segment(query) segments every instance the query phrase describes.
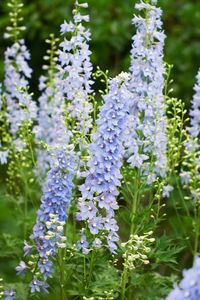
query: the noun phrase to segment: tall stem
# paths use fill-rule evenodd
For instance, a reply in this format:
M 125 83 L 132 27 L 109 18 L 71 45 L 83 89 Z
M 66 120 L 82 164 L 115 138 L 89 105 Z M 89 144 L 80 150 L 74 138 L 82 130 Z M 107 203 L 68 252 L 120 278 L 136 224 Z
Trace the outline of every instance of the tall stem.
M 93 271 L 94 257 L 94 250 L 92 250 L 91 258 L 90 263 L 89 276 L 88 277 L 87 286 L 88 286 L 91 280 Z
M 134 233 L 135 229 L 135 218 L 137 210 L 139 195 L 139 182 L 138 171 L 135 177 L 135 193 L 133 199 L 131 211 L 131 218 L 130 235 L 131 235 Z M 121 280 L 121 300 L 125 300 L 126 286 L 128 278 L 128 270 L 124 265 L 124 269 L 122 273 Z
M 60 300 L 65 300 L 64 285 L 64 249 L 61 249 L 60 254 Z
M 64 262 L 65 252 L 65 248 L 63 249 L 64 248 L 60 249 L 59 258 L 60 275 L 60 300 L 65 300 L 64 281 L 65 279 L 64 268 Z M 67 234 L 67 226 L 65 223 L 64 230 L 64 236 L 68 235 Z
M 198 207 L 194 209 L 195 217 L 195 226 L 194 231 L 195 229 L 195 235 L 194 250 L 194 257 L 195 257 L 198 251 L 199 245 L 199 235 L 200 231 L 199 220 L 199 209 Z
M 137 209 L 138 202 L 139 190 L 138 176 L 136 174 L 135 183 L 135 193 L 133 199 L 131 213 L 131 221 L 130 234 L 133 234 L 135 229 L 135 217 Z
M 128 272 L 126 271 L 128 271 L 126 267 L 125 266 L 122 274 L 121 285 L 121 300 L 124 300 L 125 298 L 126 288 L 127 278 Z

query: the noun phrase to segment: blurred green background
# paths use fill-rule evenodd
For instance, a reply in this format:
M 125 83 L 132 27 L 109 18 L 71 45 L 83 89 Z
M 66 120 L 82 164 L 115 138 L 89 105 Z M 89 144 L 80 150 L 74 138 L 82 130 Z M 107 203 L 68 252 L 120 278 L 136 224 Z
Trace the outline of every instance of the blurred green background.
M 163 10 L 163 15 L 164 27 L 167 37 L 165 51 L 165 60 L 174 66 L 173 74 L 174 82 L 174 95 L 185 100 L 188 106 L 193 92 L 192 88 L 195 81 L 194 77 L 200 65 L 200 0 L 160 0 L 159 3 Z M 94 65 L 98 65 L 104 69 L 108 68 L 112 75 L 117 73 L 123 70 L 127 70 L 129 65 L 129 53 L 131 45 L 131 37 L 135 30 L 131 23 L 131 19 L 135 11 L 134 8 L 135 0 L 88 0 L 91 19 L 90 27 L 92 34 L 91 48 L 93 52 L 92 58 Z M 30 49 L 32 56 L 31 64 L 34 69 L 32 88 L 37 96 L 37 87 L 38 77 L 41 73 L 42 58 L 45 52 L 46 46 L 44 41 L 52 31 L 59 36 L 59 27 L 64 19 L 70 20 L 74 0 L 24 0 L 25 5 L 24 10 L 24 22 L 27 27 L 25 38 Z M 7 14 L 7 4 L 8 0 L 2 0 L 0 6 L 0 78 L 2 81 L 3 75 L 3 54 L 8 42 L 3 39 L 3 35 L 5 28 L 9 21 Z

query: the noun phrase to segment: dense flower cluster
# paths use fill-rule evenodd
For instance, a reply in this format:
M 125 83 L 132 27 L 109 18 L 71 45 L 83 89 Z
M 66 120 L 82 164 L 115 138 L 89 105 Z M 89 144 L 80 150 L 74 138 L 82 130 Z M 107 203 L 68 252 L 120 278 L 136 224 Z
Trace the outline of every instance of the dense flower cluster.
M 82 195 L 78 202 L 79 212 L 77 216 L 79 220 L 87 221 L 90 232 L 95 237 L 93 243 L 95 247 L 101 245 L 101 239 L 105 236 L 101 233 L 106 232 L 107 243 L 111 252 L 115 251 L 117 247 L 115 243 L 118 239 L 117 231 L 119 230 L 114 215 L 114 211 L 119 207 L 116 201 L 116 197 L 119 193 L 117 187 L 120 186 L 120 177 L 121 179 L 120 169 L 122 165 L 122 160 L 124 152 L 123 144 L 124 138 L 124 132 L 126 124 L 127 114 L 129 110 L 129 102 L 132 96 L 127 88 L 129 79 L 129 75 L 126 73 L 122 73 L 118 76 L 110 81 L 109 90 L 108 94 L 104 96 L 104 100 L 105 104 L 101 107 L 98 120 L 97 121 L 98 128 L 96 133 L 92 137 L 92 143 L 89 149 L 90 156 L 91 158 L 87 164 L 88 170 L 85 174 L 86 179 L 84 184 L 79 187 Z M 82 235 L 82 239 L 84 246 L 88 245 L 83 234 Z
M 169 294 L 166 300 L 185 300 L 183 299 L 192 300 L 199 300 L 200 298 L 200 258 L 196 256 L 193 267 L 191 269 L 185 270 L 183 272 L 183 278 L 179 284 L 179 285 L 175 287 L 173 291 Z
M 131 79 L 130 88 L 134 96 L 134 100 L 130 112 L 127 130 L 127 140 L 126 144 L 128 161 L 133 167 L 137 167 L 142 173 L 149 176 L 147 180 L 150 184 L 156 175 L 164 176 L 166 171 L 166 147 L 167 143 L 166 136 L 166 124 L 164 98 L 163 94 L 164 78 L 163 48 L 165 35 L 162 31 L 161 12 L 160 8 L 154 7 L 155 1 L 150 1 L 153 4 L 141 2 L 136 5 L 136 9 L 145 11 L 145 17 L 135 16 L 133 22 L 137 30 L 133 40 L 131 55 L 131 68 L 130 66 Z
M 53 259 L 57 252 L 58 248 L 64 248 L 66 239 L 64 235 L 64 227 L 67 217 L 67 211 L 70 201 L 72 193 L 74 173 L 75 169 L 73 151 L 66 153 L 61 149 L 57 154 L 57 164 L 49 171 L 43 190 L 42 202 L 37 214 L 37 220 L 32 232 L 31 238 L 35 243 L 39 257 L 38 260 L 37 265 L 40 274 L 40 278 L 35 275 L 30 285 L 31 290 L 32 292 L 41 290 L 46 291 L 48 286 L 46 282 L 47 278 L 50 277 L 54 270 L 53 267 Z M 23 261 L 16 269 L 19 274 L 23 273 L 28 268 Z M 27 256 L 33 248 L 26 243 L 24 249 L 24 255 Z M 42 277 L 42 281 L 39 279 Z
M 148 232 L 141 236 L 135 235 L 130 234 L 130 239 L 125 243 L 120 244 L 124 250 L 125 250 L 123 255 L 124 263 L 123 263 L 125 267 L 126 268 L 131 270 L 136 268 L 137 264 L 149 264 L 149 260 L 148 255 L 151 250 L 150 246 L 155 240 L 155 239 L 151 237 L 151 236 L 153 232 Z
M 72 135 L 71 131 L 66 128 L 64 117 L 65 106 L 63 94 L 57 86 L 59 80 L 56 73 L 54 77 L 50 82 L 48 81 L 44 82 L 45 77 L 42 77 L 40 83 L 40 87 L 42 90 L 42 94 L 39 99 L 40 108 L 38 115 L 38 125 L 34 129 L 35 135 L 38 142 L 43 142 L 48 147 L 47 151 L 43 150 L 42 147 L 38 147 L 37 152 L 37 168 L 40 174 L 40 176 L 45 174 L 53 162 L 53 158 L 58 150 L 59 149 L 65 149 L 69 142 Z
M 59 69 L 61 81 L 61 88 L 67 100 L 67 110 L 71 121 L 67 124 L 73 129 L 71 130 L 78 132 L 82 137 L 89 132 L 92 125 L 92 119 L 90 115 L 92 110 L 92 106 L 88 99 L 89 94 L 92 92 L 91 86 L 93 83 L 91 79 L 92 67 L 90 60 L 91 51 L 89 49 L 90 32 L 82 25 L 82 22 L 89 21 L 89 17 L 86 15 L 84 16 L 79 13 L 79 9 L 87 7 L 87 3 L 79 4 L 76 0 L 76 7 L 73 12 L 74 14 L 73 23 L 71 22 L 67 23 L 66 20 L 61 26 L 61 34 L 65 35 L 69 34 L 70 38 L 65 37 L 63 42 L 60 43 L 59 60 L 60 64 Z
M 200 131 L 200 120 L 199 116 L 200 110 L 200 70 L 196 77 L 197 82 L 194 88 L 195 92 L 192 101 L 192 106 L 190 112 L 190 125 L 187 129 L 188 133 L 187 138 L 185 142 L 185 146 L 184 161 L 180 175 L 182 182 L 184 186 L 189 188 L 194 202 L 198 201 L 200 196 L 200 183 L 199 185 L 200 179 L 199 165 L 200 157 L 200 145 L 198 140 Z
M 52 160 L 52 154 L 63 146 L 68 144 L 74 132 L 80 148 L 84 145 L 85 147 L 84 135 L 88 133 L 92 125 L 92 119 L 90 115 L 92 107 L 88 100 L 88 95 L 92 92 L 91 85 L 93 83 L 90 79 L 92 70 L 90 59 L 91 52 L 89 50 L 88 42 L 90 39 L 90 32 L 84 28 L 81 21 L 89 21 L 88 16 L 82 16 L 79 12 L 79 7 L 86 7 L 86 5 L 77 3 L 74 12 L 74 23 L 70 22 L 69 24 L 65 21 L 61 26 L 61 35 L 71 34 L 70 40 L 65 39 L 60 44 L 59 57 L 58 62 L 54 70 L 53 76 L 49 78 L 42 76 L 40 80 L 40 89 L 43 93 L 39 99 L 40 107 L 38 118 L 38 124 L 35 128 L 36 137 L 37 141 L 42 141 L 49 147 L 49 155 L 41 149 L 37 149 L 38 165 L 39 171 L 43 173 L 47 170 Z
M 7 118 L 10 125 L 10 131 L 13 136 L 15 148 L 20 151 L 23 146 L 23 141 L 18 140 L 18 131 L 25 121 L 32 122 L 36 117 L 37 111 L 36 104 L 32 100 L 31 94 L 27 92 L 29 84 L 27 80 L 31 78 L 32 70 L 28 64 L 28 60 L 30 59 L 30 55 L 25 45 L 24 40 L 20 40 L 14 43 L 11 47 L 8 47 L 5 53 L 5 82 L 4 80 L 5 88 L 5 95 L 7 103 Z
M 68 145 L 70 135 L 65 126 L 63 113 L 64 111 L 64 98 L 62 92 L 58 88 L 57 64 L 57 42 L 58 40 L 54 38 L 54 35 L 50 35 L 50 38 L 45 41 L 52 46 L 47 50 L 47 54 L 45 55 L 44 59 L 49 61 L 49 65 L 44 65 L 42 68 L 46 70 L 46 74 L 41 76 L 39 80 L 39 89 L 41 94 L 38 100 L 39 104 L 39 108 L 38 112 L 37 123 L 33 130 L 35 134 L 36 141 L 42 145 L 38 146 L 36 150 L 37 160 L 37 166 L 38 174 L 44 176 L 47 170 L 49 170 L 52 159 L 52 155 L 56 149 L 60 149 L 64 144 Z M 44 149 L 46 147 L 49 149 Z
M 190 134 L 194 137 L 198 137 L 200 132 L 200 69 L 196 77 L 197 82 L 194 88 L 195 92 L 195 93 L 192 100 L 192 105 L 190 113 L 191 119 L 190 118 L 191 125 L 189 129 Z

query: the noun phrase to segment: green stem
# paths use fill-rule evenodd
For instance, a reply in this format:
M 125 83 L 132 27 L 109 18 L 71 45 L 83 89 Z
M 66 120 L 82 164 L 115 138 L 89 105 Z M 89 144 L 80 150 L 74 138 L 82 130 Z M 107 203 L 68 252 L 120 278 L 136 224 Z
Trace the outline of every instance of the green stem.
M 133 200 L 131 214 L 131 223 L 130 234 L 133 234 L 135 229 L 135 217 L 137 209 L 138 202 L 139 190 L 138 178 L 136 175 L 135 186 L 135 194 Z
M 86 275 L 86 259 L 84 254 L 83 261 L 84 275 L 84 283 L 86 287 L 86 280 L 87 282 Z
M 135 217 L 137 209 L 138 202 L 139 196 L 139 186 L 138 177 L 138 173 L 136 174 L 135 183 L 135 193 L 133 199 L 131 213 L 131 220 L 130 235 L 132 235 L 134 233 L 135 229 Z M 126 289 L 126 285 L 128 278 L 128 271 L 126 267 L 124 267 L 124 268 L 121 279 L 121 300 L 124 300 L 125 298 Z
M 59 258 L 60 275 L 60 300 L 65 300 L 64 281 L 65 279 L 64 268 L 64 262 L 65 252 L 65 248 L 63 249 L 64 248 L 60 249 Z M 65 223 L 64 230 L 64 235 L 62 236 L 66 236 L 67 234 L 67 226 Z
M 177 176 L 175 177 L 177 189 L 179 193 L 181 199 L 185 210 L 188 217 L 190 217 L 190 213 L 186 204 L 185 201 L 182 190 L 181 189 L 179 182 L 177 178 Z
M 88 278 L 87 285 L 88 287 L 91 280 L 93 271 L 94 257 L 94 250 L 92 250 L 91 258 L 90 263 L 89 275 Z
M 127 277 L 128 274 L 127 269 L 125 266 L 122 274 L 121 287 L 121 300 L 124 300 L 125 298 L 126 289 Z
M 195 214 L 195 229 L 194 227 L 195 232 L 195 236 L 194 249 L 194 257 L 197 254 L 199 246 L 199 233 L 200 229 L 199 226 L 200 228 L 199 223 L 199 208 L 195 208 L 194 212 Z
M 28 207 L 27 199 L 25 196 L 24 203 L 24 239 L 26 239 L 27 227 L 27 221 Z
M 65 300 L 64 284 L 64 249 L 61 249 L 60 254 L 60 300 Z

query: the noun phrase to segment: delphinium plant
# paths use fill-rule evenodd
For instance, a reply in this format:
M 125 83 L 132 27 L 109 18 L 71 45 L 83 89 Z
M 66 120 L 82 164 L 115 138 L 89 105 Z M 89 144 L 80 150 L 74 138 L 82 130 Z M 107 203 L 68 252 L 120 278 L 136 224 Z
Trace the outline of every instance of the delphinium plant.
M 21 239 L 25 238 L 28 231 L 28 222 L 31 216 L 29 209 L 33 199 L 32 197 L 34 192 L 34 200 L 37 200 L 37 191 L 33 189 L 34 183 L 34 178 L 33 167 L 36 162 L 33 147 L 33 136 L 31 130 L 34 121 L 36 117 L 37 107 L 32 98 L 32 94 L 29 90 L 29 81 L 31 78 L 32 70 L 29 66 L 30 54 L 22 37 L 25 29 L 21 24 L 23 20 L 21 13 L 23 5 L 19 0 L 13 0 L 8 3 L 10 20 L 11 24 L 6 28 L 6 32 L 4 36 L 10 43 L 5 52 L 5 77 L 2 84 L 1 95 L 1 128 L 0 132 L 1 154 L 1 163 L 3 176 L 3 181 L 6 181 L 7 189 L 1 189 L 1 200 L 7 202 L 12 211 L 12 219 L 16 221 L 16 224 L 19 229 L 14 239 L 12 239 L 10 234 L 1 235 L 1 245 L 5 244 L 4 250 L 1 255 L 6 258 L 9 252 L 12 257 L 19 255 L 17 248 Z M 6 299 L 10 299 L 14 298 L 16 293 L 10 287 L 5 293 Z M 18 219 L 14 217 L 18 214 Z
M 0 284 L 0 298 L 25 300 L 32 299 L 91 299 L 152 300 L 171 299 L 198 299 L 199 265 L 199 205 L 198 201 L 199 155 L 198 141 L 199 129 L 198 111 L 199 81 L 197 85 L 191 112 L 191 127 L 185 127 L 188 121 L 184 104 L 181 100 L 173 98 L 170 88 L 171 66 L 164 62 L 164 47 L 165 35 L 162 28 L 162 11 L 155 0 L 140 1 L 135 7 L 137 12 L 132 22 L 136 29 L 132 42 L 129 70 L 110 78 L 108 72 L 92 66 L 90 44 L 91 35 L 88 27 L 89 17 L 85 12 L 89 4 L 75 1 L 72 21 L 64 21 L 60 28 L 60 38 L 52 34 L 46 41 L 50 47 L 44 57 L 45 62 L 39 82 L 40 95 L 37 106 L 29 87 L 32 71 L 28 64 L 30 55 L 21 36 L 24 29 L 20 24 L 22 3 L 18 0 L 10 0 L 9 5 L 12 26 L 8 27 L 5 36 L 14 42 L 5 52 L 5 79 L 0 91 L 1 139 L 0 162 L 6 167 L 9 197 L 13 198 L 13 205 L 20 219 L 19 210 L 23 210 L 23 229 L 17 243 L 17 252 L 12 264 L 19 262 L 15 267 L 18 276 L 9 283 Z M 195 260 L 193 268 L 184 272 L 184 278 L 170 294 L 174 281 L 178 282 L 177 265 L 178 259 L 188 262 L 194 256 Z M 104 91 L 96 92 L 94 83 L 99 80 L 105 85 Z M 3 236 L 7 248 L 13 248 L 14 239 Z M 181 181 L 186 189 L 182 190 Z M 37 195 L 41 194 L 40 203 Z
M 184 198 L 187 204 L 185 209 L 192 210 L 193 216 L 193 221 L 194 243 L 193 241 L 194 257 L 199 250 L 200 227 L 199 214 L 199 196 L 200 188 L 199 181 L 200 177 L 199 162 L 200 155 L 199 148 L 199 134 L 200 130 L 199 125 L 199 103 L 200 95 L 199 91 L 200 83 L 200 76 L 198 71 L 197 78 L 197 82 L 194 88 L 195 92 L 192 101 L 192 106 L 190 112 L 190 123 L 187 129 L 187 137 L 185 143 L 185 149 L 184 153 L 182 166 L 182 170 L 180 174 L 182 183 L 185 189 L 189 192 Z
M 8 3 L 10 14 L 11 25 L 6 28 L 5 38 L 9 40 L 12 44 L 5 50 L 5 77 L 2 88 L 1 106 L 2 108 L 1 113 L 2 117 L 1 122 L 1 141 L 3 160 L 1 159 L 2 163 L 7 164 L 7 182 L 10 190 L 20 197 L 20 192 L 25 193 L 25 198 L 29 197 L 26 187 L 30 181 L 34 180 L 31 168 L 35 161 L 33 150 L 33 139 L 31 131 L 31 128 L 36 117 L 37 108 L 36 104 L 32 99 L 32 95 L 29 89 L 29 81 L 31 78 L 32 70 L 29 66 L 30 54 L 22 37 L 25 28 L 21 25 L 22 19 L 21 12 L 23 5 L 20 1 L 14 0 Z
M 58 46 L 57 46 L 59 39 L 52 34 L 51 33 L 46 42 L 50 47 L 44 57 L 45 63 L 43 67 L 45 74 L 40 77 L 39 82 L 39 90 L 41 91 L 41 95 L 38 100 L 39 104 L 38 114 L 37 121 L 33 129 L 35 136 L 35 140 L 37 144 L 36 152 L 37 162 L 36 170 L 35 171 L 39 180 L 44 179 L 48 170 L 49 170 L 51 158 L 50 149 L 53 143 L 55 143 L 60 134 L 57 127 L 56 128 L 61 113 L 60 109 L 62 109 L 63 101 L 62 95 L 60 91 L 57 87 L 57 75 Z M 61 131 L 65 128 L 61 127 L 59 131 Z
M 200 224 L 199 217 L 199 114 L 199 71 L 196 78 L 197 82 L 194 88 L 195 92 L 192 100 L 192 104 L 190 112 L 190 123 L 185 134 L 185 139 L 184 146 L 185 144 L 184 154 L 182 158 L 182 168 L 180 174 L 180 178 L 183 186 L 186 191 L 185 194 L 180 195 L 184 204 L 184 208 L 186 216 L 191 216 L 190 220 L 191 222 L 192 233 L 190 237 L 191 243 L 191 250 L 194 257 L 194 263 L 192 268 L 183 271 L 183 278 L 180 283 L 175 285 L 174 290 L 171 291 L 167 298 L 168 300 L 187 299 L 196 300 L 200 298 L 199 280 L 200 276 L 199 255 L 199 241 L 200 233 L 199 229 Z

